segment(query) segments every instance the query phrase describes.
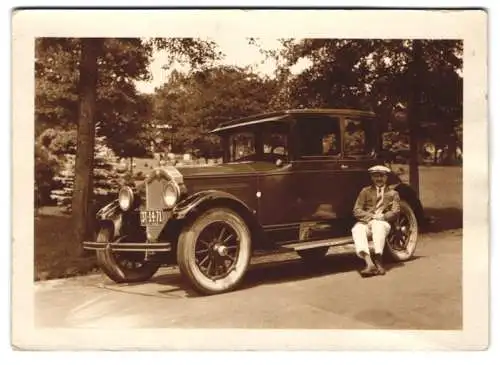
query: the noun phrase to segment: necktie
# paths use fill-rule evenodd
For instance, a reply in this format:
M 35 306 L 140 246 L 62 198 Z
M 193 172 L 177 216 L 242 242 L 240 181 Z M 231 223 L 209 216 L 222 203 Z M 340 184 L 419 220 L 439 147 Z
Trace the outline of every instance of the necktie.
M 383 193 L 383 188 L 381 187 L 377 187 L 377 199 L 375 209 L 376 213 L 382 213 Z

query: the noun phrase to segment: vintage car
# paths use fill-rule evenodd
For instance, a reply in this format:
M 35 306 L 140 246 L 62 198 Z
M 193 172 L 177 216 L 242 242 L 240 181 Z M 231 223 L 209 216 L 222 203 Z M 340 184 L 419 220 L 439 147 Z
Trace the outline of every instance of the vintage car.
M 162 265 L 178 265 L 182 276 L 201 294 L 215 294 L 235 289 L 241 282 L 248 269 L 251 257 L 256 252 L 279 250 L 294 251 L 307 262 L 314 262 L 325 256 L 330 246 L 352 244 L 353 206 L 360 190 L 370 183 L 367 167 L 385 162 L 380 159 L 381 132 L 375 114 L 366 111 L 329 109 L 313 110 L 304 109 L 269 113 L 237 120 L 223 125 L 212 131 L 219 136 L 223 147 L 223 164 L 199 167 L 183 167 L 165 166 L 154 169 L 140 186 L 122 186 L 117 200 L 102 208 L 97 215 L 99 226 L 96 242 L 84 242 L 84 249 L 95 250 L 100 267 L 114 282 L 136 282 L 149 280 Z M 422 206 L 414 191 L 392 173 L 388 180 L 401 195 L 401 213 L 393 226 L 386 245 L 387 257 L 400 261 L 410 260 L 416 248 L 419 226 L 424 219 Z

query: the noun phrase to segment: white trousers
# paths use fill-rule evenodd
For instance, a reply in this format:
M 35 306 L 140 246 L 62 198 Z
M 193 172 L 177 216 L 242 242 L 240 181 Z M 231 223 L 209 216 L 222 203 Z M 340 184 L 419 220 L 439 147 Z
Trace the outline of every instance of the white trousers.
M 384 247 L 386 238 L 391 228 L 389 223 L 385 221 L 377 220 L 371 220 L 368 224 L 364 223 L 358 222 L 353 226 L 352 230 L 352 234 L 355 246 L 356 253 L 360 258 L 362 252 L 369 254 L 369 249 L 368 238 L 371 233 L 373 241 L 374 250 L 375 254 L 382 254 Z

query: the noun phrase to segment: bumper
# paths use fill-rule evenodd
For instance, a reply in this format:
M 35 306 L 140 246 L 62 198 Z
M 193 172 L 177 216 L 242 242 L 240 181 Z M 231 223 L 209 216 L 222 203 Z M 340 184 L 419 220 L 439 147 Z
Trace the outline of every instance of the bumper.
M 146 253 L 159 252 L 168 252 L 172 250 L 172 246 L 171 243 L 119 243 L 97 242 L 84 242 L 82 247 L 86 250 L 108 250 L 119 252 L 142 252 Z

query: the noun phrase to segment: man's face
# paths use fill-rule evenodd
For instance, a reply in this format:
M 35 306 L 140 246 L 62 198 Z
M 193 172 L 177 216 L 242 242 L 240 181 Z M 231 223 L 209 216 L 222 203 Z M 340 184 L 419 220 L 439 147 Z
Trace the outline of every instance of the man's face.
M 373 173 L 371 176 L 372 182 L 373 180 L 374 185 L 380 187 L 385 185 L 387 180 L 387 175 L 382 173 Z

